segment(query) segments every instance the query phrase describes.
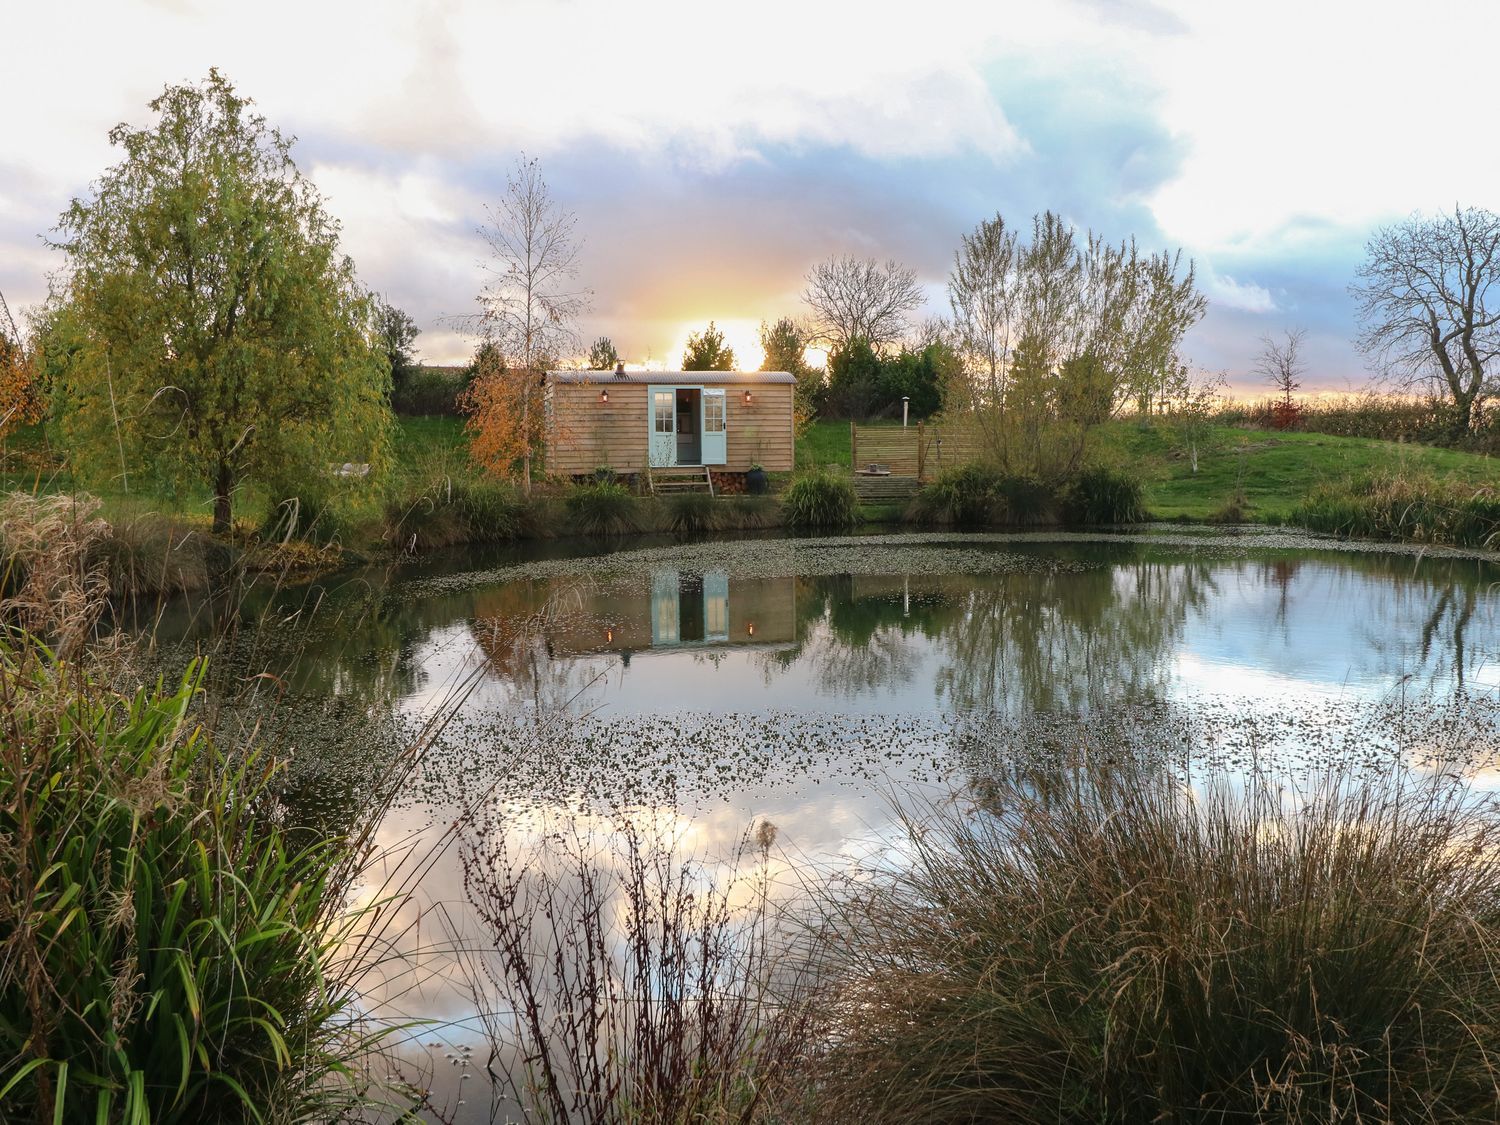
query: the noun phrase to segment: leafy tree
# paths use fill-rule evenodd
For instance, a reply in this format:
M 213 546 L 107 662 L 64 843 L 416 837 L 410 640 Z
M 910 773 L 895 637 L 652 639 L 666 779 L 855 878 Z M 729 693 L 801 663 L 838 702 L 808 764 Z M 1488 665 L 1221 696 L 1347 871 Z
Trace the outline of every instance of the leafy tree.
M 824 407 L 825 389 L 824 372 L 808 364 L 804 355 L 811 333 L 791 317 L 783 317 L 772 323 L 761 322 L 759 336 L 764 355 L 760 370 L 788 372 L 795 377 L 794 396 L 794 415 L 799 436 L 805 434 L 813 419 Z
M 393 396 L 397 396 L 404 390 L 419 367 L 414 357 L 413 344 L 420 331 L 413 320 L 407 313 L 382 299 L 377 301 L 375 309 L 375 321 L 376 337 L 386 356 L 390 370 Z
M 1500 353 L 1500 215 L 1478 208 L 1455 208 L 1453 214 L 1430 218 L 1418 215 L 1376 232 L 1368 244 L 1366 259 L 1350 292 L 1359 301 L 1360 347 L 1406 385 L 1428 384 L 1437 388 L 1454 406 L 1452 436 L 1465 437 L 1488 396 L 1493 393 L 1493 366 Z
M 727 346 L 724 335 L 716 327 L 712 320 L 704 332 L 690 334 L 682 361 L 682 371 L 731 371 L 735 369 L 735 356 L 732 348 Z
M 901 399 L 908 399 L 910 417 L 914 419 L 926 418 L 939 412 L 942 404 L 943 389 L 951 379 L 958 377 L 962 367 L 962 359 L 952 346 L 942 341 L 935 341 L 919 348 L 904 348 L 898 355 L 882 360 L 878 385 L 882 408 L 899 418 Z
M 34 331 L 30 338 L 23 334 L 14 321 L 4 297 L 0 293 L 0 439 L 19 426 L 39 422 L 45 413 L 42 379 L 38 368 Z
M 1034 216 L 1029 242 L 1008 231 L 999 215 L 980 224 L 957 253 L 948 291 L 969 377 L 949 381 L 944 404 L 951 416 L 973 426 L 991 458 L 1011 472 L 1054 480 L 1080 466 L 1090 432 L 1134 397 L 1146 412 L 1181 362 L 1177 354 L 1183 335 L 1206 311 L 1191 261 L 1184 268 L 1180 252 L 1142 255 L 1132 241 L 1112 245 L 1090 231 L 1082 237 L 1053 212 Z
M 600 337 L 590 347 L 588 359 L 589 370 L 613 370 L 621 359 L 610 337 Z
M 861 419 L 869 417 L 876 409 L 885 404 L 882 398 L 882 360 L 872 346 L 858 337 L 829 354 L 826 408 L 834 417 Z
M 785 372 L 800 377 L 808 368 L 805 355 L 809 334 L 792 317 L 782 317 L 773 323 L 761 322 L 759 336 L 764 355 L 760 370 L 768 372 Z
M 291 158 L 291 141 L 267 124 L 216 70 L 202 84 L 169 87 L 149 105 L 158 121 L 144 130 L 121 123 L 109 135 L 125 156 L 98 181 L 92 199 L 75 199 L 60 220 L 60 242 L 69 266 L 53 295 L 55 312 L 70 328 L 67 346 L 48 353 L 60 368 L 55 389 L 63 434 L 81 472 L 98 475 L 138 466 L 171 480 L 207 483 L 214 497 L 214 530 L 229 531 L 234 493 L 247 481 L 300 482 L 342 460 L 381 462 L 390 426 L 387 364 L 369 337 L 373 304 L 356 281 L 353 264 L 338 248 L 338 226 Z
M 533 460 L 541 453 L 547 434 L 541 407 L 541 386 L 548 366 L 561 354 L 568 354 L 576 344 L 575 320 L 588 307 L 590 292 L 574 288 L 579 250 L 575 216 L 554 201 L 535 158 L 520 157 L 499 205 L 489 211 L 490 223 L 480 231 L 492 250 L 492 279 L 480 295 L 480 325 L 484 340 L 494 345 L 463 398 L 473 458 L 490 473 L 501 476 L 519 475 L 526 493 L 530 494 Z

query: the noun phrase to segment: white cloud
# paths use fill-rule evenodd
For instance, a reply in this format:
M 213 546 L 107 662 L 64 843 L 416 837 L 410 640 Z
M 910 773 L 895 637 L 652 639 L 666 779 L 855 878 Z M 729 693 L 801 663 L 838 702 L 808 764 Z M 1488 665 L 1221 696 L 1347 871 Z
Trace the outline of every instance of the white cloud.
M 1253 313 L 1268 313 L 1276 310 L 1277 306 L 1268 289 L 1252 282 L 1242 282 L 1228 275 L 1222 275 L 1210 269 L 1205 269 L 1203 275 L 1204 289 L 1211 300 L 1232 309 Z

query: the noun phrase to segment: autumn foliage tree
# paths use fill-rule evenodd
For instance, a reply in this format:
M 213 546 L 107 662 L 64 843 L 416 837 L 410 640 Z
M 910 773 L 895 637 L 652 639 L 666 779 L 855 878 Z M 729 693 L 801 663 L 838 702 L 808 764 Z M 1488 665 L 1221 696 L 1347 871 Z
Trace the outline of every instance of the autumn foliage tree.
M 94 184 L 90 198 L 74 200 L 60 220 L 58 245 L 69 261 L 51 297 L 53 322 L 66 328 L 67 346 L 51 351 L 60 426 L 77 472 L 110 478 L 139 469 L 169 481 L 211 490 L 215 532 L 229 531 L 235 493 L 248 482 L 295 489 L 340 461 L 378 464 L 385 455 L 390 427 L 388 362 L 373 340 L 373 304 L 338 245 L 339 227 L 291 158 L 292 141 L 267 124 L 216 70 L 204 83 L 169 87 L 149 105 L 158 118 L 151 128 L 117 125 L 109 136 L 125 157 Z
M 20 426 L 40 421 L 45 414 L 45 402 L 33 347 L 17 325 L 2 294 L 0 294 L 0 439 Z
M 529 494 L 534 460 L 542 454 L 547 434 L 542 394 L 547 366 L 576 343 L 575 321 L 588 305 L 588 291 L 574 287 L 579 249 L 575 231 L 576 217 L 553 200 L 536 159 L 521 157 L 508 179 L 505 195 L 489 213 L 489 223 L 479 231 L 491 249 L 490 281 L 480 295 L 479 329 L 484 341 L 475 378 L 459 403 L 467 415 L 471 457 L 488 473 L 504 478 L 518 477 Z

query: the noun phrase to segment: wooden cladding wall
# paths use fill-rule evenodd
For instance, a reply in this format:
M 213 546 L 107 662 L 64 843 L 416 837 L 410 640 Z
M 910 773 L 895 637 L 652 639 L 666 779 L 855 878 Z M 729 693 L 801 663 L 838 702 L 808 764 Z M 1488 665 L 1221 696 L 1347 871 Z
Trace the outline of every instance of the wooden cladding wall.
M 907 427 L 883 426 L 859 426 L 851 423 L 851 444 L 853 468 L 860 471 L 872 463 L 885 466 L 893 476 L 914 478 L 926 483 L 944 471 L 980 459 L 983 449 L 975 434 L 966 428 L 945 424 L 918 423 Z
M 546 463 L 548 472 L 560 475 L 583 475 L 605 466 L 621 473 L 644 472 L 648 458 L 648 384 L 601 381 L 597 383 L 550 383 L 545 394 L 550 422 Z M 771 472 L 791 471 L 793 464 L 793 387 L 788 383 L 726 387 L 727 460 L 722 470 L 741 473 L 756 463 Z M 752 402 L 748 406 L 742 401 L 745 389 L 751 390 Z M 600 402 L 601 391 L 608 391 L 609 402 Z

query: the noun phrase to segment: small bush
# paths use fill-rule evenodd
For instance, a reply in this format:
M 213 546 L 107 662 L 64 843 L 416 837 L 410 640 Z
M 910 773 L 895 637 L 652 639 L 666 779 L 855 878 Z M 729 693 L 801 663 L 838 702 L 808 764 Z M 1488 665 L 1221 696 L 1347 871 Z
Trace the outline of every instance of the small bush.
M 1138 478 L 1106 467 L 1097 467 L 1083 471 L 1069 486 L 1064 497 L 1064 511 L 1068 522 L 1087 525 L 1136 523 L 1145 519 L 1144 487 Z
M 1005 503 L 1003 492 L 1004 477 L 998 469 L 982 463 L 972 463 L 942 472 L 938 478 L 918 493 L 913 505 L 914 515 L 918 522 L 965 527 L 990 526 L 1001 522 Z
M 719 528 L 722 522 L 719 501 L 705 493 L 682 493 L 667 498 L 665 502 L 665 516 L 668 527 L 674 532 L 681 534 L 701 533 Z
M 852 483 L 844 476 L 823 472 L 813 472 L 801 475 L 792 481 L 782 496 L 782 512 L 785 525 L 801 529 L 847 529 L 857 523 L 859 500 Z
M 1333 781 L 1295 797 L 1242 779 L 1185 790 L 1169 769 L 1122 767 L 1027 771 L 996 779 L 973 808 L 935 807 L 908 821 L 900 868 L 857 882 L 827 918 L 837 1001 L 811 1075 L 830 1120 L 931 1122 L 1184 1121 L 1304 1122 L 1493 1120 L 1496 1101 L 1493 1049 L 1500 1034 L 1500 970 L 1492 956 L 1500 930 L 1500 820 L 1493 806 L 1442 780 Z
M 577 485 L 566 495 L 565 504 L 570 530 L 584 535 L 605 535 L 626 533 L 640 530 L 641 514 L 635 497 L 622 485 L 610 483 Z
M 1363 477 L 1346 482 L 1328 483 L 1316 487 L 1291 515 L 1292 521 L 1312 530 L 1350 536 L 1488 548 L 1500 541 L 1500 494 L 1489 488 L 1477 488 L 1429 476 L 1388 473 Z

